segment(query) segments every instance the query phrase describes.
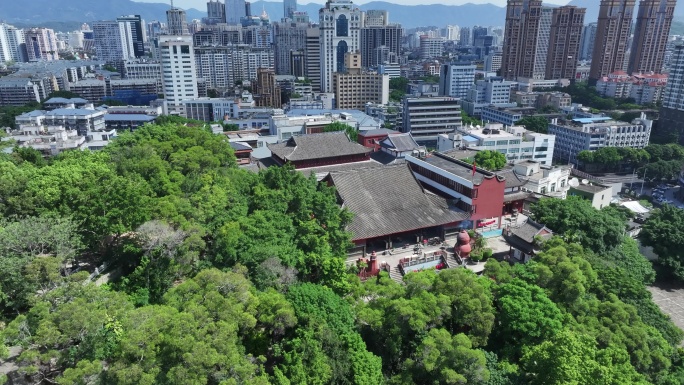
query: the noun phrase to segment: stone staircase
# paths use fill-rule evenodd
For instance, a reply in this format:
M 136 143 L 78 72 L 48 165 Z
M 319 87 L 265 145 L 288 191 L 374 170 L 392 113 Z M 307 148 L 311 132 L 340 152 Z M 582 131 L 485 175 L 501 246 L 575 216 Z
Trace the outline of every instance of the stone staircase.
M 448 267 L 451 268 L 455 268 L 463 266 L 458 262 L 458 261 L 455 256 L 455 254 L 447 252 L 446 255 L 445 261 Z
M 403 276 L 401 272 L 397 266 L 393 266 L 389 272 L 389 274 L 390 278 L 399 283 L 403 283 Z

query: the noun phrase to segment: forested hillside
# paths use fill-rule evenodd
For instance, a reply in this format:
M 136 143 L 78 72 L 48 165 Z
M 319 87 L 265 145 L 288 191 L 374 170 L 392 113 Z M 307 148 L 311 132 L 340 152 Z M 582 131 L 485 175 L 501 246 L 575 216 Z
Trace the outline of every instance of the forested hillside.
M 344 264 L 350 237 L 344 230 L 352 215 L 338 206 L 334 190 L 289 168 L 270 168 L 257 174 L 238 168 L 228 142 L 196 123 L 166 117 L 160 122 L 123 135 L 101 152 L 68 152 L 46 161 L 33 150 L 21 149 L 0 157 L 0 355 L 7 355 L 7 347 L 22 347 L 22 353 L 13 359 L 20 369 L 0 382 L 18 380 L 39 384 L 369 384 L 621 384 L 681 385 L 684 381 L 684 351 L 678 348 L 683 335 L 652 301 L 646 286 L 656 277 L 650 264 L 640 255 L 634 241 L 624 236 L 624 214 L 613 207 L 598 211 L 581 200 L 545 200 L 535 207 L 533 216 L 560 234 L 540 247 L 544 250 L 532 263 L 514 265 L 488 260 L 483 277 L 462 269 L 409 273 L 401 286 L 382 274 L 363 283 Z M 89 280 L 89 272 L 106 262 L 111 281 Z

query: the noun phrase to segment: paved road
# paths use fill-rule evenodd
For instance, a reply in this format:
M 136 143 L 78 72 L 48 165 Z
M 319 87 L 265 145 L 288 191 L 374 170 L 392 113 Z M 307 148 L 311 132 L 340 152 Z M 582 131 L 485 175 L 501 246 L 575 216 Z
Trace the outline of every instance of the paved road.
M 680 284 L 657 284 L 648 288 L 653 296 L 653 300 L 665 314 L 669 315 L 676 326 L 683 330 L 684 330 L 684 285 Z

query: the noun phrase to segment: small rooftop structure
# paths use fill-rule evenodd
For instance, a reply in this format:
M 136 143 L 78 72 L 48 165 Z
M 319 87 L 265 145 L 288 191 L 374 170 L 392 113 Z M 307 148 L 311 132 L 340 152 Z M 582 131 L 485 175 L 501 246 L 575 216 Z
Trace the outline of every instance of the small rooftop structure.
M 553 232 L 545 226 L 529 219 L 525 223 L 518 227 L 509 228 L 503 233 L 504 238 L 509 244 L 511 247 L 512 256 L 521 261 L 526 262 L 537 253 L 537 246 L 535 238 L 539 237 L 542 241 L 550 238 L 553 236 Z
M 592 118 L 575 118 L 571 121 L 576 122 L 582 124 L 588 124 L 602 122 L 610 121 L 613 119 L 610 117 L 596 117 Z

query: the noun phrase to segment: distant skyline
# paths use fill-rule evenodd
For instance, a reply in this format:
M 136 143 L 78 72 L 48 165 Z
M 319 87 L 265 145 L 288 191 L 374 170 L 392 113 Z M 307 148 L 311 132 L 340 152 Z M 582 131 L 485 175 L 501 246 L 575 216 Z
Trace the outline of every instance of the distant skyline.
M 387 2 L 404 5 L 428 5 L 432 4 L 455 5 L 461 5 L 469 3 L 478 4 L 494 4 L 502 7 L 506 5 L 506 0 L 434 0 L 430 1 L 420 0 L 393 0 Z M 192 8 L 200 10 L 206 10 L 206 6 L 207 0 L 174 0 L 174 5 L 183 9 Z M 562 5 L 568 4 L 571 0 L 545 0 L 544 3 Z M 137 2 L 158 3 L 166 3 L 170 4 L 170 1 L 158 0 L 132 0 Z M 312 0 L 307 0 L 305 1 L 298 1 L 297 4 L 303 4 L 316 3 L 325 4 L 325 0 L 310 1 Z M 364 4 L 375 0 L 352 0 L 355 4 Z M 271 1 L 275 3 L 279 1 Z

